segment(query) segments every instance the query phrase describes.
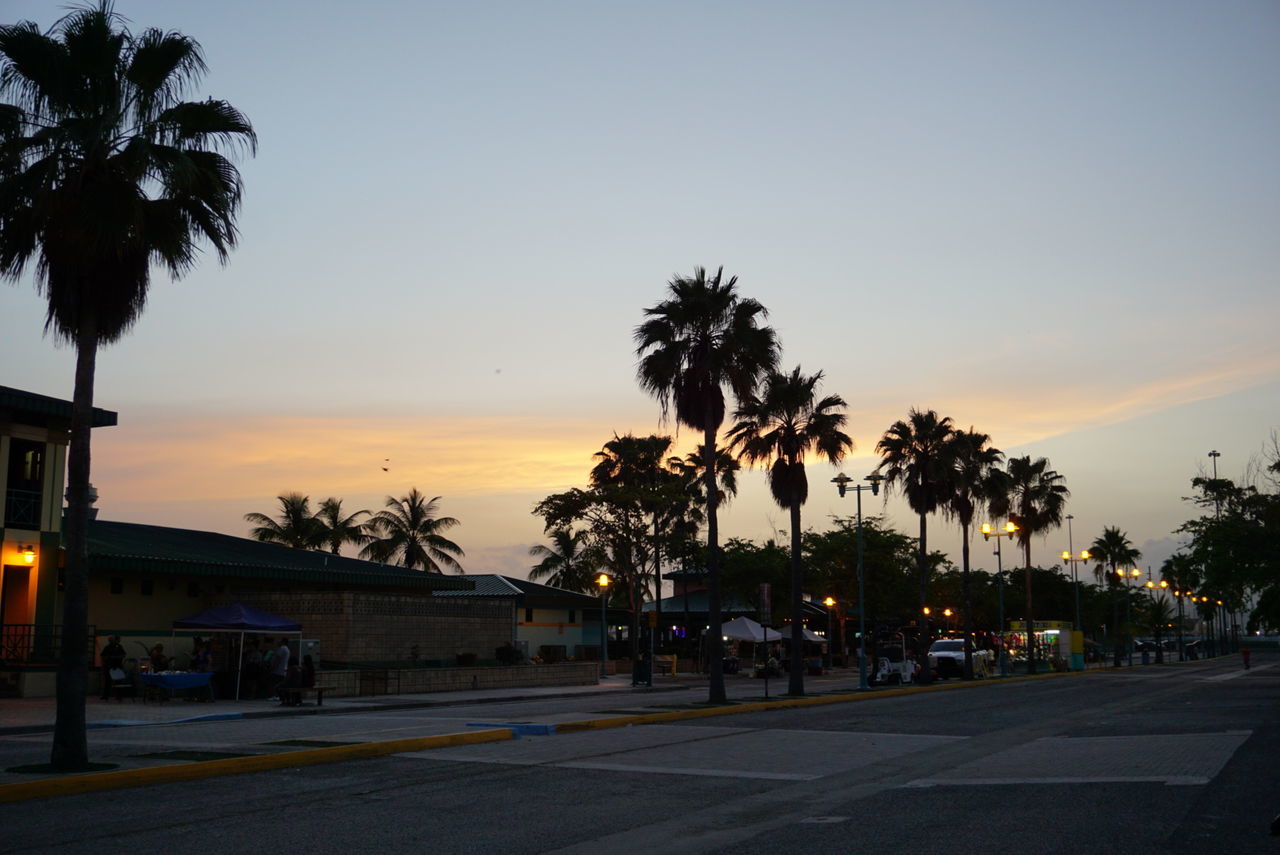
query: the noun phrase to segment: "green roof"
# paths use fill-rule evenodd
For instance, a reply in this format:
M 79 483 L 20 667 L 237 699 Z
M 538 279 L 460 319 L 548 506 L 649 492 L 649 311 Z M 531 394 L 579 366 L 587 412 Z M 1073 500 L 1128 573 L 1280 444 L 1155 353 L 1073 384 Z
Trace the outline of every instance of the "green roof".
M 261 579 L 343 585 L 422 588 L 437 590 L 469 590 L 473 584 L 464 578 L 446 576 L 355 559 L 323 552 L 305 550 L 216 533 L 132 523 L 93 520 L 89 524 L 90 572 L 140 572 L 212 576 L 230 579 Z
M 517 598 L 525 607 L 568 608 L 580 608 L 587 609 L 599 606 L 600 600 L 596 597 L 523 579 L 496 574 L 476 574 L 460 577 L 474 581 L 474 590 L 440 592 L 440 596 L 467 597 L 494 597 Z
M 12 420 L 17 423 L 44 426 L 49 426 L 53 423 L 70 424 L 72 409 L 72 402 L 7 387 L 0 386 L 0 414 L 8 411 Z M 92 411 L 92 427 L 113 426 L 117 424 L 117 413 L 95 407 Z

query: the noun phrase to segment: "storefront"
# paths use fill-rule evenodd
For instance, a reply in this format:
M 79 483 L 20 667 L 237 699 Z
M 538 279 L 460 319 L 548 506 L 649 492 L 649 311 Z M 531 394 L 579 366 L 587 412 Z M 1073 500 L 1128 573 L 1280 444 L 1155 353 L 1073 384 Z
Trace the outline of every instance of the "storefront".
M 1055 669 L 1084 670 L 1083 642 L 1083 633 L 1073 630 L 1073 624 L 1068 621 L 1038 621 L 1034 622 L 1035 659 L 1039 663 L 1046 663 Z M 1010 661 L 1025 663 L 1027 656 L 1027 630 L 1025 621 L 1011 620 L 1004 638 Z

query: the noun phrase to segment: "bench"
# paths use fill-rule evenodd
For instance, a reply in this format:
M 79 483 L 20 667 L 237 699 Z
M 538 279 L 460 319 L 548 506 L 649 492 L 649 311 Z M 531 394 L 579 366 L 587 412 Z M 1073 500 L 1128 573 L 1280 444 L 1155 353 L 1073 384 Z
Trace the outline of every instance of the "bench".
M 674 676 L 676 672 L 677 662 L 677 656 L 673 654 L 671 655 L 655 655 L 653 658 L 654 673 L 670 676 Z
M 323 706 L 323 694 L 330 687 L 318 686 L 311 687 L 279 687 L 278 692 L 282 706 L 301 706 L 305 697 L 309 695 L 314 695 L 316 699 L 316 706 Z

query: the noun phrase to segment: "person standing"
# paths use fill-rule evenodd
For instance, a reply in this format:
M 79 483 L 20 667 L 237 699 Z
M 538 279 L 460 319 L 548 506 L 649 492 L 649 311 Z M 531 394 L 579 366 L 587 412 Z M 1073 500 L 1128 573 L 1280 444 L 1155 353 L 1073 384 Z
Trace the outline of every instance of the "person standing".
M 123 667 L 125 656 L 125 650 L 121 644 L 119 636 L 109 636 L 108 644 L 102 649 L 100 657 L 102 672 L 103 686 L 101 700 L 109 700 L 113 692 L 113 684 L 116 678 L 112 672 L 123 675 Z
M 286 678 L 291 657 L 291 652 L 286 639 L 282 637 L 279 645 L 271 656 L 270 667 L 273 680 L 273 692 L 277 691 Z

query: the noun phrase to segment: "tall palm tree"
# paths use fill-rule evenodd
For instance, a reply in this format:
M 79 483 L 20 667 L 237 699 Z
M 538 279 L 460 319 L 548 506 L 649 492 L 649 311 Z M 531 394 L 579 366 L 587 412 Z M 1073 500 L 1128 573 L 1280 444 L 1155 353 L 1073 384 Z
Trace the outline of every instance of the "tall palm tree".
M 977 511 L 985 506 L 990 496 L 1004 489 L 1001 482 L 1005 473 L 998 468 L 1003 459 L 1003 453 L 990 445 L 990 435 L 974 431 L 972 427 L 967 431 L 955 430 L 950 440 L 951 449 L 948 456 L 952 465 L 952 490 L 942 508 L 943 513 L 959 522 L 962 530 L 962 596 L 964 612 L 965 642 L 964 679 L 973 679 L 972 652 L 973 623 L 970 584 L 970 531 Z
M 1106 572 L 1107 587 L 1115 591 L 1119 588 L 1124 589 L 1120 582 L 1125 578 L 1121 575 L 1120 570 L 1141 561 L 1142 554 L 1132 543 L 1125 532 L 1114 526 L 1106 526 L 1102 535 L 1098 536 L 1088 550 L 1096 561 L 1094 573 L 1099 582 L 1104 574 L 1104 567 L 1108 567 L 1110 572 Z M 1113 626 L 1120 629 L 1119 599 L 1117 596 L 1112 596 Z M 1120 667 L 1122 663 L 1120 643 L 1113 643 L 1113 662 L 1115 667 Z M 1117 632 L 1117 637 L 1122 638 L 1126 634 Z
M 909 505 L 919 516 L 918 561 L 920 618 L 922 623 L 921 643 L 925 649 L 919 651 L 922 682 L 929 683 L 932 677 L 928 663 L 927 649 L 930 641 L 929 617 L 923 611 L 927 603 L 927 587 L 930 569 L 927 547 L 927 515 L 942 509 L 949 499 L 952 489 L 953 467 L 950 456 L 953 449 L 950 443 L 954 428 L 950 417 L 940 417 L 935 410 L 922 411 L 912 408 L 906 420 L 900 420 L 891 425 L 876 445 L 876 451 L 883 459 L 876 471 L 883 470 L 886 499 L 896 489 L 904 495 Z
M 320 549 L 324 544 L 324 529 L 312 514 L 309 497 L 297 492 L 289 492 L 277 497 L 280 507 L 279 517 L 275 519 L 258 512 L 245 513 L 244 519 L 256 526 L 250 530 L 250 537 L 261 542 L 274 543 L 302 549 Z
M 146 303 L 152 263 L 164 266 L 175 280 L 194 266 L 201 241 L 206 241 L 224 263 L 236 241 L 235 217 L 242 197 L 239 173 L 219 150 L 257 143 L 249 121 L 224 101 L 181 101 L 206 69 L 199 44 L 180 34 L 151 28 L 135 35 L 126 28 L 108 0 L 70 12 L 46 34 L 30 21 L 0 27 L 0 201 L 0 277 L 17 281 L 29 265 L 48 304 L 45 330 L 76 347 L 76 362 L 69 451 L 64 610 L 51 764 L 61 770 L 82 769 L 88 762 L 84 701 L 88 664 L 88 609 L 87 530 L 89 517 L 90 431 L 98 347 L 118 341 L 139 318 Z
M 529 570 L 529 579 L 536 581 L 545 577 L 548 585 L 582 593 L 594 594 L 594 572 L 601 562 L 599 553 L 588 545 L 586 531 L 573 531 L 567 528 L 558 528 L 550 532 L 552 546 L 537 544 L 530 548 L 529 555 L 543 559 Z
M 725 388 L 741 401 L 754 392 L 761 377 L 778 365 L 778 345 L 774 329 L 760 324 L 768 312 L 759 302 L 738 295 L 736 277 L 723 278 L 723 267 L 710 277 L 704 268 L 696 267 L 691 277 L 676 276 L 668 284 L 668 299 L 644 310 L 647 318 L 634 333 L 639 361 L 637 376 L 640 387 L 660 401 L 664 420 L 673 406 L 678 423 L 703 432 L 702 445 L 711 461 L 717 460 L 717 437 L 726 412 Z M 720 593 L 720 562 L 716 473 L 712 466 L 704 471 L 707 520 L 708 613 L 711 630 L 706 637 L 709 662 L 709 702 L 722 703 L 727 701 L 723 677 Z
M 809 452 L 836 464 L 853 446 L 853 441 L 843 430 L 847 416 L 838 410 L 847 404 L 838 394 L 818 398 L 818 388 L 823 376 L 821 371 L 806 377 L 798 366 L 789 374 L 772 372 L 766 376 L 761 394 L 748 396 L 735 411 L 735 422 L 728 435 L 731 444 L 748 463 L 770 463 L 769 482 L 774 501 L 790 515 L 790 548 L 792 633 L 788 692 L 793 695 L 804 694 L 802 609 L 803 577 L 801 555 L 801 508 L 807 499 L 808 485 L 804 462 Z
M 1008 492 L 996 497 L 998 516 L 1007 516 L 1018 526 L 1017 537 L 1024 554 L 1025 578 L 1025 618 L 1028 637 L 1028 674 L 1036 673 L 1032 584 L 1031 538 L 1061 526 L 1066 502 L 1070 494 L 1061 475 L 1050 468 L 1047 458 L 1033 459 L 1029 456 L 1008 459 L 1006 472 Z
M 348 544 L 362 546 L 370 541 L 366 523 L 360 520 L 371 513 L 366 510 L 361 510 L 349 515 L 344 515 L 341 498 L 331 497 L 323 500 L 314 520 L 321 531 L 320 538 L 321 544 L 327 547 L 332 554 L 339 554 L 342 546 Z
M 454 542 L 444 537 L 442 533 L 460 524 L 456 518 L 437 516 L 439 497 L 428 499 L 413 487 L 408 494 L 399 498 L 387 496 L 385 509 L 372 516 L 367 524 L 374 537 L 361 551 L 360 556 L 384 563 L 394 563 L 410 569 L 419 569 L 431 573 L 443 573 L 442 566 L 462 573 L 462 567 L 455 558 L 464 556 L 463 550 Z

